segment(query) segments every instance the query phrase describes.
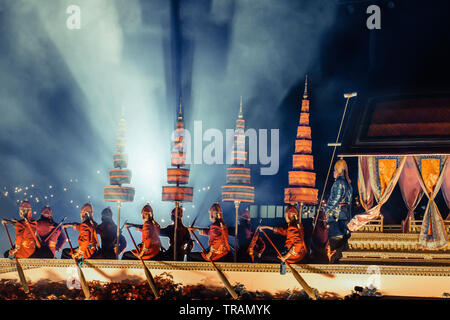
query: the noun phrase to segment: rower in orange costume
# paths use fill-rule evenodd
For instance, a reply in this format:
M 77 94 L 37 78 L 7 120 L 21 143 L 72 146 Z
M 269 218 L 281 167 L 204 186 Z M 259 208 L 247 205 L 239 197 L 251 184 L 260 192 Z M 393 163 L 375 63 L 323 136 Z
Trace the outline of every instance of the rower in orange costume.
M 290 205 L 286 208 L 285 215 L 285 219 L 288 225 L 287 227 L 281 227 L 261 226 L 260 229 L 267 229 L 286 237 L 285 246 L 286 251 L 285 252 L 280 259 L 283 263 L 285 261 L 289 263 L 297 263 L 301 261 L 305 256 L 307 252 L 306 246 L 304 240 L 304 234 L 302 225 L 298 218 L 299 214 L 297 209 L 294 205 Z
M 209 228 L 205 228 L 189 227 L 188 230 L 193 231 L 198 230 L 200 234 L 205 236 L 209 236 L 209 242 L 208 240 L 209 247 L 206 253 L 202 252 L 201 255 L 202 258 L 207 261 L 224 261 L 229 259 L 231 250 L 228 241 L 228 228 L 223 219 L 222 209 L 219 203 L 214 203 L 209 210 L 209 218 L 212 223 Z M 194 261 L 200 260 L 197 253 L 192 252 L 189 256 L 189 260 Z
M 63 225 L 63 228 L 73 227 L 77 231 L 79 232 L 78 239 L 79 247 L 74 249 L 75 252 L 71 252 L 69 248 L 63 250 L 61 258 L 67 259 L 71 257 L 75 257 L 77 259 L 89 259 L 96 258 L 98 254 L 98 250 L 99 244 L 96 231 L 97 225 L 93 219 L 93 209 L 91 203 L 86 203 L 88 204 L 83 205 L 80 211 L 81 224 L 77 223 L 67 224 Z
M 12 256 L 19 258 L 31 258 L 36 250 L 36 222 L 32 216 L 32 211 L 30 203 L 27 201 L 23 201 L 19 207 L 19 214 L 22 219 L 18 221 L 12 220 L 14 221 L 2 220 L 2 223 L 14 223 L 15 230 L 16 234 L 15 244 L 14 249 L 5 252 L 5 257 Z
M 159 254 L 161 253 L 160 230 L 160 226 L 154 219 L 153 210 L 150 204 L 146 204 L 141 211 L 142 218 L 144 222 L 144 225 L 131 224 L 129 223 L 125 224 L 125 228 L 133 227 L 142 232 L 142 242 L 139 246 L 139 252 L 134 249 L 130 251 L 124 252 L 122 259 L 125 260 L 136 259 L 140 257 L 144 260 L 154 259 L 158 259 Z

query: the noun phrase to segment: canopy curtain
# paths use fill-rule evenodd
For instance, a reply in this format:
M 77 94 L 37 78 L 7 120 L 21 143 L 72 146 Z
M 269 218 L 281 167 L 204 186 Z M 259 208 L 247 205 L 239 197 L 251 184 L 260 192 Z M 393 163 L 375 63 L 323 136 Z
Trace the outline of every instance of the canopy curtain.
M 448 209 L 450 210 L 450 168 L 450 164 L 447 164 L 443 174 L 444 175 L 442 184 L 441 189 L 441 191 L 445 200 Z M 450 219 L 450 211 L 449 211 L 446 217 L 446 220 L 449 221 Z M 449 161 L 450 163 L 450 160 L 446 160 Z
M 370 178 L 368 165 L 368 161 L 367 157 L 359 156 L 358 161 L 358 187 L 360 202 L 362 206 L 366 212 L 373 207 L 374 200 L 373 193 L 370 184 Z
M 443 220 L 434 200 L 442 184 L 449 157 L 447 156 L 418 156 L 414 157 L 416 168 L 418 173 L 419 181 L 424 192 L 427 196 L 429 200 L 425 212 L 419 237 L 419 246 L 428 249 L 438 249 L 447 245 L 448 239 Z
M 414 211 L 418 205 L 422 198 L 424 193 L 420 183 L 413 157 L 408 156 L 405 163 L 404 167 L 400 175 L 399 180 L 399 184 L 402 196 L 408 210 L 405 220 L 403 232 L 407 232 L 409 229 L 410 223 L 414 216 Z
M 394 189 L 406 161 L 406 157 L 386 156 L 387 157 L 377 156 L 368 156 L 367 158 L 370 186 L 376 201 L 377 201 L 377 205 L 371 208 L 364 213 L 357 215 L 349 222 L 348 227 L 350 231 L 356 231 L 372 220 L 378 219 L 380 215 L 380 210 L 383 204 L 388 200 Z M 363 181 L 359 184 L 362 185 Z

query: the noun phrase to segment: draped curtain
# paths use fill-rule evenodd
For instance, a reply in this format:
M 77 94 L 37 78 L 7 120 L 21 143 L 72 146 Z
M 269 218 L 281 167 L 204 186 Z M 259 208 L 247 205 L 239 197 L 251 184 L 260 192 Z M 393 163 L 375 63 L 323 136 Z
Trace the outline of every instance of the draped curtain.
M 442 184 L 441 189 L 443 195 L 448 209 L 450 209 L 450 164 L 447 164 L 446 168 L 444 170 L 443 176 L 444 175 Z M 446 217 L 446 220 L 450 220 L 450 211 L 449 211 Z M 449 162 L 450 160 L 446 160 Z
M 418 157 L 414 157 L 414 161 L 418 174 L 419 181 L 422 188 L 429 200 L 425 212 L 419 237 L 419 246 L 428 249 L 438 249 L 447 245 L 448 241 L 444 223 L 440 213 L 434 201 L 434 199 L 438 193 L 444 179 L 444 172 L 446 172 L 449 158 L 448 156 L 422 156 Z
M 367 168 L 371 190 L 377 202 L 377 205 L 367 210 L 367 208 L 365 213 L 357 215 L 349 222 L 348 227 L 350 231 L 355 231 L 359 229 L 370 221 L 379 218 L 382 205 L 388 200 L 393 191 L 402 171 L 404 165 L 406 161 L 406 157 L 394 157 L 396 156 L 384 157 L 368 156 L 366 160 L 367 162 Z M 367 193 L 366 175 L 360 175 L 364 177 L 359 182 L 359 186 L 360 190 L 364 190 L 365 192 L 361 198 L 366 200 L 370 199 Z M 362 160 L 359 164 L 360 171 L 364 173 L 365 165 Z M 369 201 L 365 202 L 368 208 Z M 362 185 L 366 188 L 360 188 Z
M 374 200 L 373 193 L 370 184 L 370 178 L 368 165 L 368 161 L 367 157 L 360 156 L 358 159 L 358 187 L 360 202 L 365 211 L 367 211 L 372 208 Z
M 419 180 L 417 176 L 417 171 L 416 166 L 414 162 L 414 157 L 408 156 L 405 163 L 404 167 L 400 175 L 399 180 L 399 184 L 402 196 L 408 210 L 405 220 L 403 233 L 409 230 L 410 223 L 414 216 L 414 211 L 418 205 L 422 198 L 424 193 Z

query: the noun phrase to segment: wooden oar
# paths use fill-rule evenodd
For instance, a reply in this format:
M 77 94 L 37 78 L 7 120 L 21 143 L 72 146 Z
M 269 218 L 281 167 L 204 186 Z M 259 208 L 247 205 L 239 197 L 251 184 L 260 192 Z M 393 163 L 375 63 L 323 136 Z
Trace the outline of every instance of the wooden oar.
M 72 256 L 73 259 L 77 268 L 80 280 L 81 287 L 84 294 L 86 300 L 90 300 L 90 293 L 89 288 L 87 284 L 86 280 L 80 266 L 79 266 L 77 261 L 75 257 Z M 73 247 L 70 240 L 69 236 L 66 229 L 64 227 L 63 229 L 64 231 L 68 241 L 71 251 L 72 255 L 74 252 Z
M 144 261 L 141 257 L 137 256 L 141 262 L 144 268 L 144 272 L 145 274 L 150 287 L 156 299 L 159 299 L 160 296 L 159 296 L 154 279 L 150 271 L 146 265 Z M 139 250 L 133 237 L 128 227 L 125 227 L 127 230 L 133 243 L 137 253 L 139 256 Z
M 24 217 L 25 224 L 26 224 L 29 230 L 32 235 L 36 245 L 39 248 L 41 248 L 41 242 L 39 238 L 38 240 L 39 235 L 35 235 L 37 234 L 32 230 L 30 223 L 26 217 Z
M 254 248 L 258 239 L 259 227 L 262 221 L 262 219 L 260 219 L 258 227 L 255 230 L 252 239 L 250 243 L 248 252 L 252 260 L 252 264 L 254 261 Z
M 29 289 L 23 270 L 19 262 L 19 259 L 14 255 L 16 266 L 18 272 L 19 278 L 25 293 L 29 294 Z M 2 223 L 4 227 L 11 246 L 11 250 L 13 250 L 14 246 L 11 239 L 9 232 L 5 224 L 3 223 Z
M 301 276 L 286 260 L 285 262 L 286 264 L 290 269 L 295 278 L 301 286 L 311 299 L 316 300 L 317 300 L 317 298 L 313 290 L 312 289 Z M 277 248 L 261 227 L 260 230 L 265 236 L 275 250 L 280 258 L 283 257 Z
M 127 223 L 127 220 L 125 220 L 124 223 L 120 228 L 119 237 L 115 240 L 119 243 L 120 238 L 120 234 L 121 234 L 123 229 Z M 119 246 L 119 245 L 118 245 L 114 247 L 114 251 L 116 254 L 116 250 L 118 250 Z M 122 251 L 119 252 L 118 256 L 119 256 L 124 252 L 126 248 L 123 248 Z
M 48 243 L 47 242 L 53 235 L 62 225 L 64 221 L 65 221 L 67 217 L 64 217 L 62 220 L 52 231 L 44 240 L 44 243 Z
M 217 272 L 221 280 L 225 286 L 227 290 L 233 298 L 233 299 L 237 299 L 238 298 L 238 294 L 235 292 L 230 283 L 226 277 L 223 273 L 216 265 L 213 260 L 208 260 L 210 261 Z M 204 254 L 206 255 L 206 251 L 205 249 L 193 231 L 189 230 L 190 232 L 194 237 L 197 242 L 200 246 Z

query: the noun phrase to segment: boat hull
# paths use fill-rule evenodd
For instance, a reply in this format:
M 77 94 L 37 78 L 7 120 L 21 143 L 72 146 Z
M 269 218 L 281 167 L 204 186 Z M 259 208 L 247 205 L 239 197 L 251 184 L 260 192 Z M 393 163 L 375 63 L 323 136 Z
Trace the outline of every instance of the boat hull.
M 370 265 L 343 264 L 329 265 L 310 265 L 305 264 L 294 266 L 309 285 L 321 293 L 334 298 L 342 298 L 351 293 L 355 286 L 367 287 L 371 283 L 377 286 L 383 295 L 409 297 L 442 298 L 444 293 L 449 291 L 450 285 L 450 268 L 443 266 Z M 266 291 L 270 293 L 275 293 L 288 290 L 301 289 L 290 270 L 284 275 L 279 274 L 279 264 L 223 263 L 216 264 L 222 270 L 232 285 L 238 283 L 243 284 L 248 291 Z M 154 276 L 169 274 L 173 277 L 173 282 L 185 285 L 223 286 L 213 266 L 207 262 L 195 262 L 147 261 L 146 264 Z M 134 280 L 145 281 L 145 276 L 142 266 L 139 261 L 107 260 L 85 260 L 83 270 L 87 281 L 118 282 Z M 42 280 L 58 282 L 67 281 L 77 273 L 72 260 L 50 259 L 21 259 L 21 263 L 28 281 L 34 283 Z M 8 259 L 0 259 L 0 279 L 19 279 L 15 266 L 15 261 Z

